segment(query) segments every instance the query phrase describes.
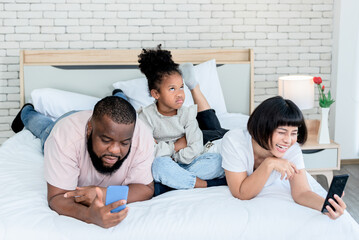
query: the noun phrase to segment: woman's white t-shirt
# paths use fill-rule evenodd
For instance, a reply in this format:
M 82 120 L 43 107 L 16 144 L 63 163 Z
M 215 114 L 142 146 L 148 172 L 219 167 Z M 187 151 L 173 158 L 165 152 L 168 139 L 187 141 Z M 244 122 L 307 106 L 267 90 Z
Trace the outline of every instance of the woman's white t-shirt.
M 248 177 L 253 173 L 254 163 L 253 149 L 252 142 L 252 138 L 249 133 L 246 129 L 235 129 L 230 131 L 225 134 L 222 140 L 221 150 L 222 160 L 222 167 L 227 170 L 233 172 L 247 172 Z M 298 170 L 305 168 L 302 153 L 298 143 L 296 143 L 291 147 L 290 147 L 284 155 L 283 158 L 295 164 Z M 280 173 L 276 171 L 273 171 L 267 181 L 265 186 L 272 184 L 275 180 L 281 177 Z

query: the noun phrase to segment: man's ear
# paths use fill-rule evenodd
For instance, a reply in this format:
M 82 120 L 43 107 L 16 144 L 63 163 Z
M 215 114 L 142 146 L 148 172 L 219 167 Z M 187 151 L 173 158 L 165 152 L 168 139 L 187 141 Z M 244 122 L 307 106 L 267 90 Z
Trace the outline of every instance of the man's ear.
M 158 91 L 156 89 L 152 89 L 150 92 L 151 96 L 157 100 L 159 97 L 160 96 Z
M 92 131 L 92 119 L 90 119 L 87 124 L 87 130 L 86 135 L 87 133 L 87 139 L 89 137 Z

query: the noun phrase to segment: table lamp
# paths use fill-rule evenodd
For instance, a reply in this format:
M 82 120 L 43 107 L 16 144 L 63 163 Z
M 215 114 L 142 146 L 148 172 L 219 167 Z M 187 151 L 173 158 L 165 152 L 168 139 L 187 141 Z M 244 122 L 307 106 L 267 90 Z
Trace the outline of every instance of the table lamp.
M 310 109 L 314 107 L 314 84 L 312 76 L 300 75 L 291 75 L 279 77 L 278 82 L 278 95 L 282 96 L 284 99 L 288 99 L 292 101 L 302 110 L 306 109 Z
M 300 75 L 292 75 L 286 76 L 279 77 L 278 82 L 278 94 L 284 98 L 293 101 L 301 110 L 314 108 L 314 84 L 312 76 Z M 320 143 L 329 143 L 329 133 L 328 126 L 325 127 L 325 131 L 321 131 L 323 126 L 322 121 L 316 120 L 306 120 L 308 131 L 308 138 L 312 139 L 313 142 Z M 322 141 L 322 132 L 326 133 L 327 136 L 325 142 Z

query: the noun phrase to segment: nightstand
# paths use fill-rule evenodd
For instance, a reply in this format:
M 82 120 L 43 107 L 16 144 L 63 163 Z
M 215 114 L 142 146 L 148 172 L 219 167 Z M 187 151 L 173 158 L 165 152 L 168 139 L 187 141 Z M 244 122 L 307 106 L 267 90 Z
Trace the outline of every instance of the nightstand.
M 322 175 L 326 176 L 328 183 L 328 187 L 331 182 L 333 177 L 333 170 L 340 170 L 340 145 L 332 141 L 330 144 L 319 144 L 317 140 L 318 132 L 320 121 L 318 120 L 306 120 L 308 131 L 308 137 L 307 142 L 303 145 L 301 147 L 303 154 L 304 161 L 306 169 L 311 175 Z

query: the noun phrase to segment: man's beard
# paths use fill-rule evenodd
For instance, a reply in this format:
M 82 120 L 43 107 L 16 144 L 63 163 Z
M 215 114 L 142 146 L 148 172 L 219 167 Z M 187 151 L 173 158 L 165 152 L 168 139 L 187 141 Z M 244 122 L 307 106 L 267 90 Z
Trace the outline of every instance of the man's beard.
M 131 145 L 128 152 L 121 160 L 119 156 L 118 159 L 115 164 L 111 167 L 107 167 L 103 165 L 102 157 L 107 156 L 112 156 L 114 155 L 106 154 L 105 154 L 100 157 L 97 156 L 93 150 L 92 137 L 92 131 L 88 139 L 87 144 L 88 151 L 93 165 L 96 170 L 101 173 L 106 175 L 110 175 L 115 172 L 120 168 L 122 164 L 126 159 L 130 153 Z

